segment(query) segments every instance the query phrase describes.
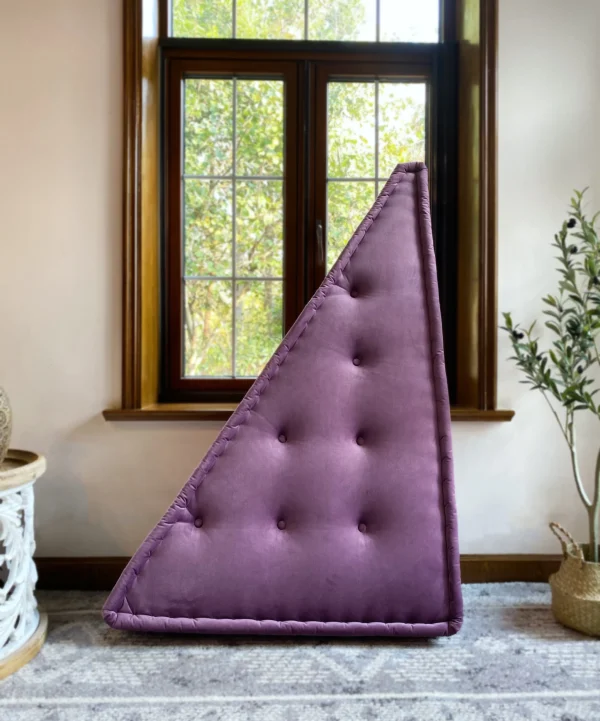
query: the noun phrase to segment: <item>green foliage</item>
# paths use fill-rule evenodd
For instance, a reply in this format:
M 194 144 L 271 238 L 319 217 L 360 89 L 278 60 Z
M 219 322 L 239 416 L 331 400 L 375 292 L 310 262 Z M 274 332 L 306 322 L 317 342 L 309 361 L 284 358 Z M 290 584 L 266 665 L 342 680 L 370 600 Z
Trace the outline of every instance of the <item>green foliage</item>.
M 237 375 L 256 376 L 282 338 L 282 305 L 281 282 L 267 283 L 260 281 L 237 282 L 235 290 L 236 360 L 233 368 L 233 327 L 234 281 L 233 277 L 234 193 L 235 188 L 235 276 L 281 278 L 283 271 L 283 185 L 281 180 L 232 180 L 230 176 L 283 176 L 283 82 L 276 80 L 231 80 L 191 79 L 185 84 L 185 170 L 187 175 L 218 176 L 204 179 L 189 177 L 185 179 L 184 243 L 186 276 L 231 277 L 229 281 L 187 280 L 185 304 L 185 371 L 188 376 L 216 377 Z M 233 105 L 236 109 L 234 135 Z
M 254 377 L 268 360 L 282 335 L 283 306 L 282 281 L 217 281 L 187 280 L 186 285 L 186 345 L 185 362 L 188 376 L 207 377 L 223 376 Z M 233 290 L 235 284 L 235 324 L 236 330 L 235 363 L 233 367 Z
M 329 268 L 333 265 L 357 227 L 364 217 L 376 198 L 376 184 L 372 182 L 333 182 L 329 181 L 327 191 L 327 207 L 328 211 L 327 222 L 327 264 Z
M 304 39 L 304 0 L 236 0 L 236 38 L 281 39 L 287 40 Z M 233 0 L 173 0 L 173 34 L 178 37 L 232 38 L 233 34 Z M 359 31 L 365 19 L 365 0 L 311 0 L 309 7 L 308 37 L 312 40 L 359 40 Z
M 236 324 L 238 331 L 236 347 L 235 375 L 242 377 L 255 377 L 272 355 L 283 334 L 283 301 L 281 281 L 241 281 L 237 283 Z
M 265 277 L 283 277 L 283 181 L 239 181 L 235 184 L 237 188 L 236 217 L 236 270 L 238 275 L 244 277 L 260 276 Z
M 227 38 L 232 36 L 233 29 L 232 16 L 232 0 L 172 0 L 173 14 L 173 34 L 178 37 Z
M 309 20 L 308 37 L 312 40 L 342 40 L 346 41 L 365 40 L 375 40 L 374 33 L 368 37 L 360 37 L 360 31 L 365 19 L 365 0 L 309 0 Z
M 328 101 L 328 117 L 327 121 L 328 141 L 328 178 L 357 178 L 364 177 L 375 178 L 375 84 L 371 82 L 330 82 L 327 89 Z
M 232 181 L 186 179 L 185 184 L 185 208 L 184 212 L 185 224 L 185 276 L 229 276 L 232 271 L 232 255 L 231 250 L 232 230 L 231 226 L 232 204 Z
M 554 337 L 548 350 L 540 350 L 539 338 L 534 335 L 535 323 L 526 329 L 514 322 L 510 313 L 503 313 L 505 324 L 502 328 L 509 334 L 514 353 L 511 358 L 526 377 L 522 382 L 542 392 L 559 424 L 569 448 L 574 476 L 578 492 L 588 512 L 590 529 L 589 558 L 597 563 L 600 514 L 600 452 L 597 460 L 593 498 L 589 497 L 582 482 L 578 463 L 575 430 L 575 412 L 588 411 L 600 418 L 600 404 L 596 396 L 600 390 L 591 375 L 600 363 L 597 341 L 600 331 L 600 243 L 595 225 L 599 212 L 589 221 L 583 210 L 584 191 L 575 191 L 568 217 L 554 237 L 553 247 L 557 250 L 558 271 L 560 278 L 557 294 L 544 297 L 546 325 Z M 562 405 L 565 415 L 562 421 L 550 398 Z
M 236 37 L 241 38 L 270 39 L 282 39 L 287 40 L 302 39 L 304 34 L 304 0 L 236 0 Z
M 373 181 L 328 182 L 327 261 L 331 267 L 384 185 L 376 179 L 386 180 L 398 163 L 425 159 L 425 85 L 415 83 L 379 82 L 377 88 L 374 82 L 331 82 L 328 86 L 328 178 L 373 178 Z
M 402 83 L 380 82 L 379 87 L 379 157 L 378 178 L 387 179 L 398 163 L 425 160 L 425 122 L 426 88 L 424 84 L 416 83 Z
M 191 377 L 206 377 L 233 376 L 232 360 L 232 327 L 233 283 L 229 281 L 186 280 L 185 285 L 184 323 L 185 337 L 185 373 Z
M 555 336 L 550 349 L 541 352 L 538 338 L 533 336 L 534 325 L 527 329 L 522 329 L 519 324 L 514 324 L 510 313 L 504 313 L 505 324 L 502 328 L 509 333 L 515 355 L 511 357 L 527 378 L 522 382 L 550 394 L 569 411 L 589 410 L 600 418 L 600 406 L 594 397 L 600 389 L 590 389 L 595 384 L 589 374 L 591 368 L 599 359 L 596 341 L 600 328 L 600 245 L 594 225 L 597 215 L 589 222 L 582 211 L 583 192 L 577 192 L 571 203 L 570 220 L 563 222 L 561 229 L 555 236 L 553 245 L 558 251 L 560 281 L 557 294 L 547 296 L 541 300 L 547 307 L 543 312 L 548 318 L 545 324 Z
M 379 82 L 377 90 L 374 82 L 330 82 L 328 88 L 328 178 L 350 178 L 354 177 L 387 179 L 398 162 L 424 161 L 425 129 L 425 85 L 418 83 Z M 379 147 L 376 155 L 376 139 Z M 376 114 L 376 91 L 378 101 Z
M 236 175 L 283 176 L 284 128 L 284 85 L 282 81 L 272 80 L 242 80 L 238 79 L 236 83 L 237 90 L 236 109 Z

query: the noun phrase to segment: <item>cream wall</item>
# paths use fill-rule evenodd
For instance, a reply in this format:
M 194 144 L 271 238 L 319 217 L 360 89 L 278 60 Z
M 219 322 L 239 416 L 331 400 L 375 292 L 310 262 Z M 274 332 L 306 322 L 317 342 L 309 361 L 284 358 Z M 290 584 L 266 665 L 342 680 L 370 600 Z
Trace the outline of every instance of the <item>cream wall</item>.
M 2 302 L 0 306 L 0 381 L 11 394 L 15 417 L 14 446 L 36 449 L 48 456 L 49 469 L 37 488 L 37 532 L 39 555 L 130 555 L 166 507 L 217 434 L 218 423 L 106 423 L 99 411 L 118 402 L 120 386 L 121 100 L 121 0 L 0 0 L 0 197 Z M 595 0 L 500 0 L 499 156 L 500 306 L 528 321 L 537 310 L 539 294 L 552 288 L 552 261 L 547 242 L 561 220 L 572 186 L 593 185 L 600 204 L 600 140 L 598 135 L 600 58 L 596 42 L 600 18 L 600 3 Z M 582 532 L 586 526 L 571 484 L 565 450 L 540 398 L 525 392 L 505 360 L 507 346 L 500 342 L 499 405 L 518 411 L 512 424 L 456 424 L 454 428 L 462 552 L 470 553 L 550 552 L 557 550 L 544 525 L 553 517 Z M 588 431 L 590 452 L 600 438 L 594 427 Z

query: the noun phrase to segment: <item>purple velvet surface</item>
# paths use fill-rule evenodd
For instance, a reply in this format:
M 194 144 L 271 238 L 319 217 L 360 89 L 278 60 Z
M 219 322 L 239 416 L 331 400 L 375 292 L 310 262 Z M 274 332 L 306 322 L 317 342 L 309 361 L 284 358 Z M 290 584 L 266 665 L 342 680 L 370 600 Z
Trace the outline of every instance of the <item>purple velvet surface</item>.
M 455 633 L 461 626 L 462 612 L 448 399 L 425 165 L 415 163 L 399 165 L 333 268 L 168 511 L 134 555 L 105 604 L 104 618 L 114 628 L 153 631 L 228 633 L 433 636 Z

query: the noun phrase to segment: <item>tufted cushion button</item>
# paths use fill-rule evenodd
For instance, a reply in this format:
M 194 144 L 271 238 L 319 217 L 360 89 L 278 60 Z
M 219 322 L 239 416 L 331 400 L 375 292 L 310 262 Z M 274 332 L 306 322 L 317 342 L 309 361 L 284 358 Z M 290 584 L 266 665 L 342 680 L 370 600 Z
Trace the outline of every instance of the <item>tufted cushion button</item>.
M 285 434 L 281 433 L 278 437 L 278 439 L 281 443 L 285 443 L 287 440 L 287 438 Z
M 353 288 L 350 292 L 350 294 L 352 298 L 356 298 L 358 296 L 358 292 L 357 290 Z
M 198 528 L 202 527 L 203 523 L 203 519 L 200 517 L 199 517 L 195 519 L 194 524 L 196 528 Z
M 363 437 L 362 436 L 358 436 L 356 439 L 356 443 L 360 446 L 363 446 L 365 443 L 365 441 Z
M 353 363 L 355 366 L 359 366 L 361 363 L 361 361 L 359 357 L 354 357 L 353 359 Z
M 286 528 L 286 524 L 285 520 L 279 520 L 277 524 L 277 526 L 279 530 L 283 530 Z
M 361 533 L 365 533 L 367 529 L 366 523 L 362 522 L 358 524 L 358 529 Z

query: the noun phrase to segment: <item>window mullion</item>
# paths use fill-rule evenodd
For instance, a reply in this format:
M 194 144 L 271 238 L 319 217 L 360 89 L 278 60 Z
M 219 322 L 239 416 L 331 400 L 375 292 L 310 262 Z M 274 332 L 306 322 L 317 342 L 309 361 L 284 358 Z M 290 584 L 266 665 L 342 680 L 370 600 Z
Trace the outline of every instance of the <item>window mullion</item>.
M 375 168 L 374 197 L 377 198 L 378 194 L 379 164 L 379 80 L 375 78 L 374 83 L 375 101 L 374 99 L 375 120 L 374 125 L 375 139 L 374 154 Z M 379 0 L 378 1 L 379 6 Z
M 309 15 L 309 0 L 304 0 L 304 40 L 308 40 Z
M 233 83 L 232 132 L 232 231 L 232 376 L 236 377 L 236 313 L 237 293 L 236 270 L 236 239 L 237 225 L 236 221 L 237 211 L 236 195 L 237 187 L 236 175 L 237 171 L 237 154 L 236 150 L 237 136 L 237 79 L 234 75 Z M 235 0 L 233 0 L 234 4 L 235 11 Z

